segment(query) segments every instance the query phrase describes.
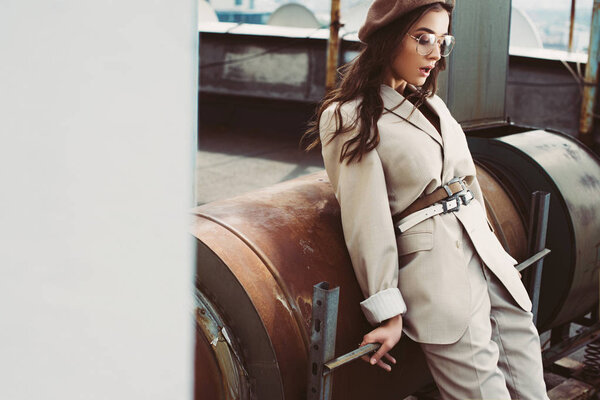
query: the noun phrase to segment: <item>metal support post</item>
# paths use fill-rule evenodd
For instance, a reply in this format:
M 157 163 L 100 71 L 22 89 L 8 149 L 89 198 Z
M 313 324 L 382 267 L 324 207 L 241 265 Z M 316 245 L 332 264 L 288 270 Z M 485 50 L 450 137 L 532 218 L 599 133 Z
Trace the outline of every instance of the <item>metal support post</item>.
M 528 284 L 528 288 L 532 301 L 533 322 L 537 325 L 540 292 L 543 264 L 543 257 L 549 253 L 549 250 L 545 248 L 549 209 L 550 198 L 550 194 L 546 192 L 537 191 L 532 194 L 529 219 L 528 248 L 530 253 L 535 255 L 516 267 L 520 271 L 531 265 L 532 267 Z
M 331 391 L 333 376 L 332 374 L 324 374 L 324 365 L 326 361 L 332 359 L 335 353 L 335 348 L 339 294 L 339 287 L 329 290 L 329 284 L 326 282 L 322 282 L 313 286 L 312 322 L 311 323 L 311 340 L 309 352 L 308 379 L 308 384 L 307 399 L 312 400 L 329 400 L 331 397 Z
M 571 52 L 573 51 L 572 46 L 573 48 L 573 37 L 575 21 L 576 0 L 571 0 L 571 4 L 570 20 L 569 31 L 568 51 Z
M 339 63 L 339 52 L 340 45 L 339 30 L 342 25 L 340 22 L 340 0 L 331 0 L 330 36 L 328 41 L 326 81 L 326 92 L 327 92 L 334 88 L 336 83 L 338 63 Z
M 334 359 L 337 322 L 337 317 L 339 298 L 339 287 L 329 290 L 328 282 L 322 282 L 313 286 L 313 302 L 311 332 L 311 340 L 309 352 L 308 385 L 307 400 L 330 400 L 333 383 L 333 371 L 338 368 L 364 355 L 376 352 L 381 345 L 377 343 L 368 344 Z

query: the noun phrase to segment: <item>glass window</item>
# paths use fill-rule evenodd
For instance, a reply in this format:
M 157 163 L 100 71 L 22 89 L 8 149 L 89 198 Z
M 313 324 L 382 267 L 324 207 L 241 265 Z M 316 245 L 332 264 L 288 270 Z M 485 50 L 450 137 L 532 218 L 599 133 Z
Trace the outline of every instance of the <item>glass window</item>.
M 542 2 L 533 2 L 529 0 L 512 0 L 513 20 L 511 24 L 511 29 L 516 32 L 526 32 L 524 37 L 520 35 L 511 35 L 511 46 L 527 46 L 531 28 L 524 26 L 530 24 L 533 28 L 533 35 L 538 37 L 542 44 L 543 48 L 568 51 L 569 43 L 570 17 L 572 0 L 549 0 Z M 593 0 L 576 0 L 576 8 L 573 32 L 572 52 L 587 53 L 589 44 L 591 19 Z

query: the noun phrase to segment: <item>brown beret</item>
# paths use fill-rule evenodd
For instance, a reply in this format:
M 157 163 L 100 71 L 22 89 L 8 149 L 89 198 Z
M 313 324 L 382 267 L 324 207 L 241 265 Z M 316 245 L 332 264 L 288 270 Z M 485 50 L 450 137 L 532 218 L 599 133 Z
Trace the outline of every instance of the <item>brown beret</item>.
M 358 32 L 358 36 L 361 41 L 365 42 L 368 36 L 378 29 L 390 23 L 405 14 L 419 7 L 434 3 L 445 3 L 454 7 L 455 0 L 374 0 L 369 9 L 364 23 Z

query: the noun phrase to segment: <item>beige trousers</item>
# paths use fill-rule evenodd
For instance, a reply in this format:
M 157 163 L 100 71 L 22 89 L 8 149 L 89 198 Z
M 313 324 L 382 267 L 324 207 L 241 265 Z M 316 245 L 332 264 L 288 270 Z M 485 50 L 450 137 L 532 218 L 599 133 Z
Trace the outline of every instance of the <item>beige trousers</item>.
M 505 400 L 509 399 L 530 400 L 548 400 L 544 380 L 539 335 L 532 321 L 532 314 L 519 307 L 501 283 L 481 261 L 480 257 L 476 254 L 470 241 L 465 234 L 463 250 L 469 274 L 471 293 L 471 318 L 465 333 L 457 342 L 447 345 L 421 344 L 429 366 L 443 399 Z

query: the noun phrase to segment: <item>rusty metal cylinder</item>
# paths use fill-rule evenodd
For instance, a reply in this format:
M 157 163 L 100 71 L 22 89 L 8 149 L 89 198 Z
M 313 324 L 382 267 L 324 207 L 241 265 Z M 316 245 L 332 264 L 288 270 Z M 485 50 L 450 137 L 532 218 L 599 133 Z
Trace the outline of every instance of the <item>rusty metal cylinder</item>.
M 365 333 L 371 329 L 358 306 L 362 298 L 343 239 L 339 207 L 324 171 L 230 199 L 206 204 L 195 209 L 191 231 L 197 240 L 197 296 L 196 399 L 306 399 L 309 335 L 313 285 L 323 281 L 341 288 L 336 343 L 336 356 L 355 349 Z M 527 209 L 530 193 L 535 190 L 549 190 L 552 196 L 547 246 L 553 253 L 545 262 L 540 311 L 542 328 L 577 318 L 598 301 L 598 242 L 600 238 L 600 162 L 583 145 L 565 136 L 537 130 L 492 139 L 469 138 L 489 218 L 501 243 L 519 262 L 527 258 Z M 379 399 L 402 399 L 431 381 L 423 356 L 417 344 L 404 337 L 392 352 L 399 362 L 390 374 L 358 360 L 336 371 L 333 381 L 333 399 L 370 399 L 376 392 Z
M 356 280 L 343 239 L 339 207 L 324 171 L 228 200 L 210 203 L 195 209 L 192 233 L 197 239 L 198 292 L 196 370 L 196 399 L 306 399 L 308 351 L 313 285 L 323 281 L 341 288 L 337 330 L 336 355 L 341 355 L 357 348 L 362 336 L 371 329 L 360 309 L 362 294 Z M 333 399 L 362 399 L 371 397 L 375 387 L 383 400 L 404 398 L 431 380 L 423 357 L 417 344 L 404 337 L 392 352 L 399 362 L 391 374 L 375 368 L 359 360 L 335 372 Z

